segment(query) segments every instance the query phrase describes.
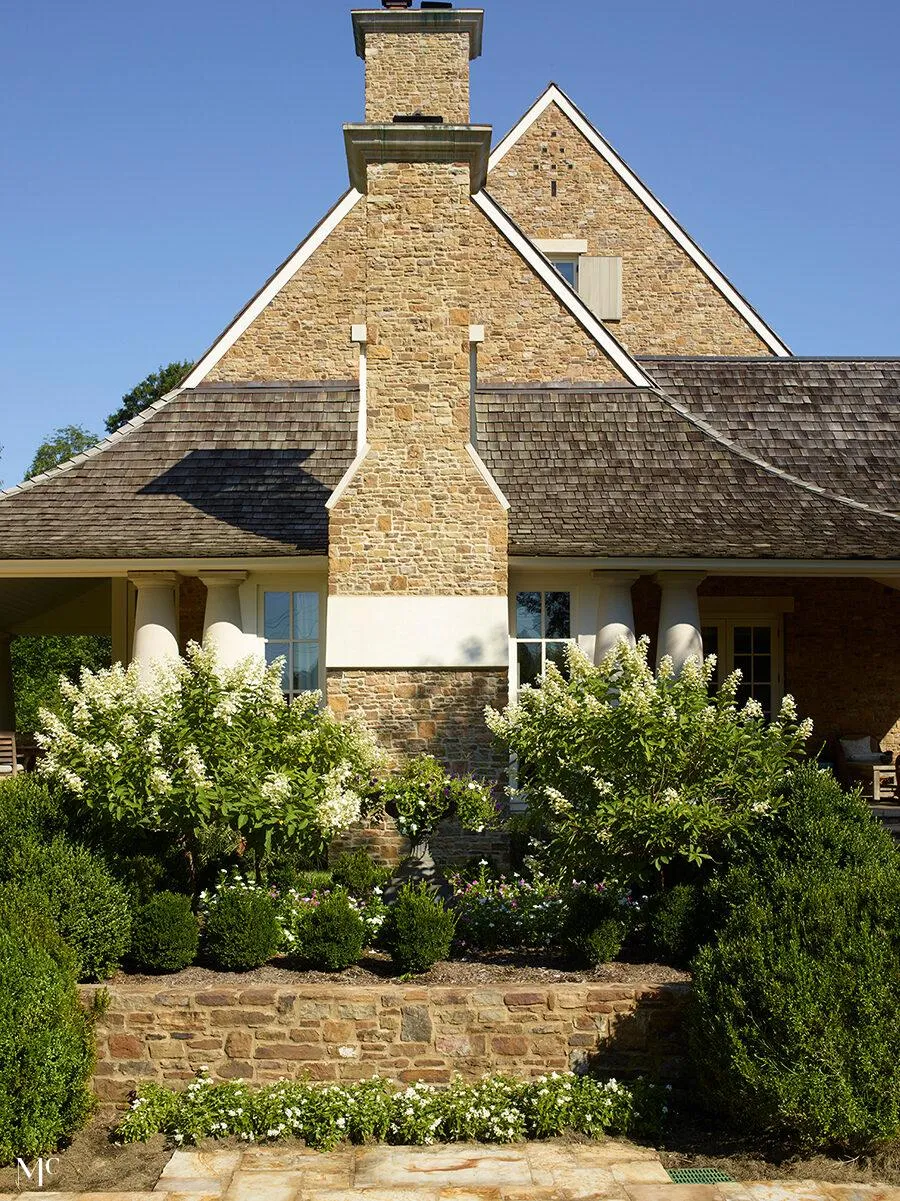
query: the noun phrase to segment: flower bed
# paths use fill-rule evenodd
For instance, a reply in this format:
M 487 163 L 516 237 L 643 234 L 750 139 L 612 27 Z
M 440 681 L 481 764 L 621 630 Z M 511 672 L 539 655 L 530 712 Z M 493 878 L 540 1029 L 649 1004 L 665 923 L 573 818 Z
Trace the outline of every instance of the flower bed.
M 346 1141 L 358 1144 L 384 1140 L 396 1145 L 425 1145 L 471 1141 L 509 1144 L 527 1138 L 548 1138 L 571 1132 L 599 1139 L 610 1133 L 659 1134 L 668 1109 L 666 1089 L 640 1080 L 633 1084 L 555 1073 L 528 1082 L 497 1075 L 470 1084 L 457 1079 L 444 1088 L 422 1083 L 395 1090 L 379 1079 L 327 1086 L 284 1080 L 254 1091 L 241 1081 L 216 1085 L 204 1070 L 183 1092 L 150 1084 L 140 1090 L 115 1134 L 120 1143 L 143 1141 L 163 1132 L 177 1144 L 232 1137 L 251 1143 L 294 1137 L 319 1150 L 329 1150 Z

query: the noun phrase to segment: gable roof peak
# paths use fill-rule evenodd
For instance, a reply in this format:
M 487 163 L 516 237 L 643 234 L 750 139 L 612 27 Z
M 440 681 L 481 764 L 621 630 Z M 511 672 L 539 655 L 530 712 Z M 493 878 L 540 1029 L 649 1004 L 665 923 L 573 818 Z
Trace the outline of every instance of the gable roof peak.
M 488 170 L 488 189 L 490 185 L 490 173 L 551 105 L 556 105 L 615 173 L 724 297 L 777 357 L 791 357 L 791 351 L 699 246 L 672 214 L 640 179 L 591 122 L 584 113 L 556 83 L 552 82 L 520 120 L 498 144 L 490 156 Z

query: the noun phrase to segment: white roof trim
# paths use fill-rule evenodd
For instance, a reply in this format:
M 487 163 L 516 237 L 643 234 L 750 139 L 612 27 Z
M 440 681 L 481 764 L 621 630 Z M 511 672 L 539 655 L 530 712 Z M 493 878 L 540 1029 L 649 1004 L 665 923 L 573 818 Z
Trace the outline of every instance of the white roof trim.
M 552 84 L 494 150 L 489 160 L 490 173 L 551 104 L 556 104 L 594 148 L 747 323 L 778 357 L 790 357 L 791 351 L 719 270 L 670 213 L 641 181 L 583 114 L 556 84 Z
M 235 343 L 238 339 L 351 211 L 363 196 L 352 188 L 318 225 L 268 281 L 200 360 L 183 382 L 182 387 L 192 388 L 197 386 Z
M 658 390 L 658 386 L 639 366 L 535 246 L 514 223 L 499 205 L 484 192 L 473 195 L 472 200 L 519 253 L 557 298 L 601 348 L 632 385 Z
M 370 450 L 369 444 L 365 443 L 360 449 L 352 462 L 336 486 L 329 498 L 325 503 L 325 508 L 330 512 L 339 502 L 363 464 Z
M 500 488 L 487 466 L 481 458 L 473 444 L 469 441 L 465 448 L 469 456 L 486 485 L 506 512 L 511 508 L 510 503 Z

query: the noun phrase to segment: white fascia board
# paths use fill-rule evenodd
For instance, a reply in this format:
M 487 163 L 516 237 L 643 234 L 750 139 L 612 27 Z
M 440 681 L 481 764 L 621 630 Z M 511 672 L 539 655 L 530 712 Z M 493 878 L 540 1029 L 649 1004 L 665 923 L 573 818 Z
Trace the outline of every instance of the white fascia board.
M 351 188 L 268 281 L 200 360 L 183 382 L 182 388 L 193 388 L 199 384 L 253 322 L 342 221 L 362 198 L 362 194 Z
M 505 511 L 510 509 L 510 503 L 500 488 L 489 469 L 480 456 L 472 443 L 467 443 L 465 448 L 477 470 L 485 483 Z
M 622 373 L 633 386 L 645 387 L 658 391 L 657 386 L 599 320 L 544 256 L 488 194 L 482 191 L 472 196 L 473 201 L 528 264 Z
M 81 578 L 124 578 L 134 571 L 173 571 L 185 575 L 194 575 L 208 571 L 247 571 L 253 573 L 280 574 L 313 571 L 320 573 L 328 569 L 328 555 L 308 555 L 304 556 L 225 558 L 157 558 L 135 559 L 74 559 L 0 560 L 0 579 Z
M 837 560 L 765 559 L 680 557 L 676 558 L 645 557 L 555 556 L 520 556 L 510 555 L 509 572 L 521 571 L 628 570 L 648 575 L 668 571 L 697 571 L 712 575 L 751 576 L 780 578 L 790 576 L 825 577 L 852 577 L 890 580 L 898 576 L 900 560 Z
M 559 87 L 553 83 L 491 153 L 489 174 L 551 104 L 556 104 L 579 131 L 717 289 L 722 294 L 772 351 L 777 357 L 791 357 L 791 351 L 744 298 L 683 228 L 672 214 L 654 195 Z
M 509 660 L 508 598 L 503 596 L 390 596 L 353 595 L 329 597 L 327 608 L 326 664 L 328 669 L 466 669 L 507 668 Z

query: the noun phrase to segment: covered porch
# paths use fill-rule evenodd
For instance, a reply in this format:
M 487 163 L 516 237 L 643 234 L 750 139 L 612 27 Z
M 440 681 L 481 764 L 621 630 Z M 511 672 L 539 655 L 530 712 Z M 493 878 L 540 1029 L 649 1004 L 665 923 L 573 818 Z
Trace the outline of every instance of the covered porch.
M 861 783 L 868 798 L 878 800 L 873 767 L 850 770 L 840 740 L 871 738 L 873 746 L 896 762 L 900 747 L 900 572 L 891 564 L 718 561 L 594 561 L 525 558 L 513 561 L 511 572 L 511 691 L 534 678 L 538 664 L 559 656 L 557 641 L 564 631 L 595 661 L 600 661 L 620 637 L 650 637 L 652 662 L 669 653 L 678 664 L 691 655 L 717 653 L 720 677 L 740 668 L 743 676 L 741 698 L 757 700 L 767 715 L 776 712 L 785 693 L 794 695 L 800 716 L 813 718 L 815 729 L 810 749 L 849 783 Z M 883 772 L 881 800 L 898 805 L 896 777 Z

